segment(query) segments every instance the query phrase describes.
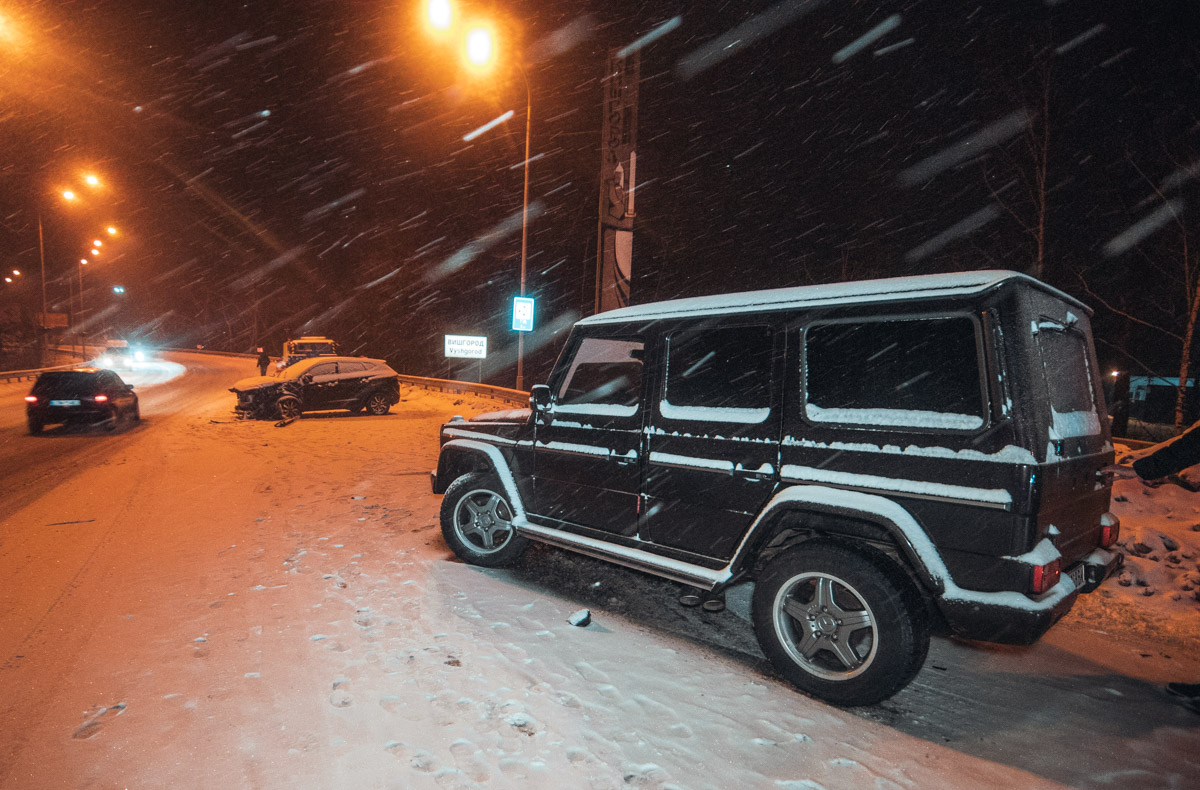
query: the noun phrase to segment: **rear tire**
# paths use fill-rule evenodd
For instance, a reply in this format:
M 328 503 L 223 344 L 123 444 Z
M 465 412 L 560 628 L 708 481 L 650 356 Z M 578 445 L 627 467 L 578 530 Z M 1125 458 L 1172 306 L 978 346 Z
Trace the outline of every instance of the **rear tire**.
M 760 646 L 778 673 L 802 691 L 836 705 L 853 706 L 874 704 L 893 695 L 913 679 L 924 663 L 930 640 L 927 610 L 916 586 L 890 558 L 875 550 L 825 542 L 811 542 L 789 550 L 769 562 L 755 585 L 751 615 Z
M 440 518 L 443 536 L 446 542 L 459 558 L 470 564 L 488 567 L 500 567 L 514 563 L 526 549 L 530 541 L 517 534 L 512 522 L 514 513 L 502 486 L 493 475 L 477 472 L 460 476 L 447 488 L 441 505 Z
M 32 417 L 27 417 L 27 421 L 28 431 L 30 435 L 37 435 L 41 433 L 44 427 L 44 423 L 39 419 Z
M 134 423 L 138 423 L 141 421 L 140 412 L 140 403 L 136 402 L 133 407 L 132 418 Z
M 391 401 L 384 392 L 375 392 L 370 395 L 366 403 L 366 408 L 369 413 L 376 416 L 382 416 L 387 414 L 391 407 Z

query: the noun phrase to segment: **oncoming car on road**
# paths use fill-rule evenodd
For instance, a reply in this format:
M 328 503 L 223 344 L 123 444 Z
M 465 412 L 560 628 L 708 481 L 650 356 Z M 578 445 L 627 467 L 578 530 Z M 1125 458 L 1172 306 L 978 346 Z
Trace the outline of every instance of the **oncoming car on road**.
M 47 371 L 41 374 L 35 383 L 30 394 L 25 397 L 28 429 L 31 434 L 40 434 L 46 424 L 87 423 L 101 423 L 111 431 L 123 417 L 135 422 L 140 421 L 140 405 L 132 385 L 126 384 L 114 371 L 95 368 L 78 368 L 70 370 Z
M 229 390 L 237 395 L 235 410 L 242 418 L 273 419 L 294 419 L 304 412 L 345 409 L 355 413 L 362 411 L 375 415 L 385 415 L 399 400 L 398 374 L 383 360 L 355 357 L 319 356 L 297 362 L 289 366 L 276 377 L 259 376 L 243 379 L 235 383 Z

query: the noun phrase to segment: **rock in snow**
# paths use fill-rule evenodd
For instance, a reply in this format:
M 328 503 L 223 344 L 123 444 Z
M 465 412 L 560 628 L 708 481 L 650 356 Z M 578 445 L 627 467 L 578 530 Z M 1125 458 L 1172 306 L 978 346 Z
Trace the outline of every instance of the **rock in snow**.
M 591 621 L 591 617 L 590 610 L 586 609 L 581 609 L 569 616 L 567 620 L 571 625 L 579 627 L 585 627 L 589 625 Z

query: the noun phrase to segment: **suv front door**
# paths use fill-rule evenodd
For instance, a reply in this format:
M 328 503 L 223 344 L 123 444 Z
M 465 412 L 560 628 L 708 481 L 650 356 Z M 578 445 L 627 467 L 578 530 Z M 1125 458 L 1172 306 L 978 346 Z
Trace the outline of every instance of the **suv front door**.
M 583 526 L 627 536 L 636 534 L 641 447 L 643 342 L 637 338 L 585 337 L 577 344 L 562 380 L 553 383 L 555 402 L 547 420 L 535 428 L 533 515 L 543 521 Z

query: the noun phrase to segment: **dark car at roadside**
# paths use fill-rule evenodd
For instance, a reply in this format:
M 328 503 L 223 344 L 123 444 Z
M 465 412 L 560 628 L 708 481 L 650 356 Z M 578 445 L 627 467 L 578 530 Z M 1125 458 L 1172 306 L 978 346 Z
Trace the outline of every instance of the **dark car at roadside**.
M 240 417 L 254 419 L 294 419 L 304 412 L 323 411 L 344 409 L 354 413 L 365 411 L 374 415 L 385 415 L 399 400 L 399 376 L 384 360 L 359 357 L 318 356 L 292 364 L 275 377 L 259 376 L 242 379 L 229 388 L 238 398 L 234 409 Z
M 84 367 L 67 370 L 44 371 L 36 381 L 29 395 L 25 397 L 28 429 L 31 434 L 39 434 L 47 424 L 99 424 L 109 430 L 114 429 L 124 418 L 134 422 L 140 421 L 139 400 L 132 386 L 125 382 L 113 371 L 99 368 Z

